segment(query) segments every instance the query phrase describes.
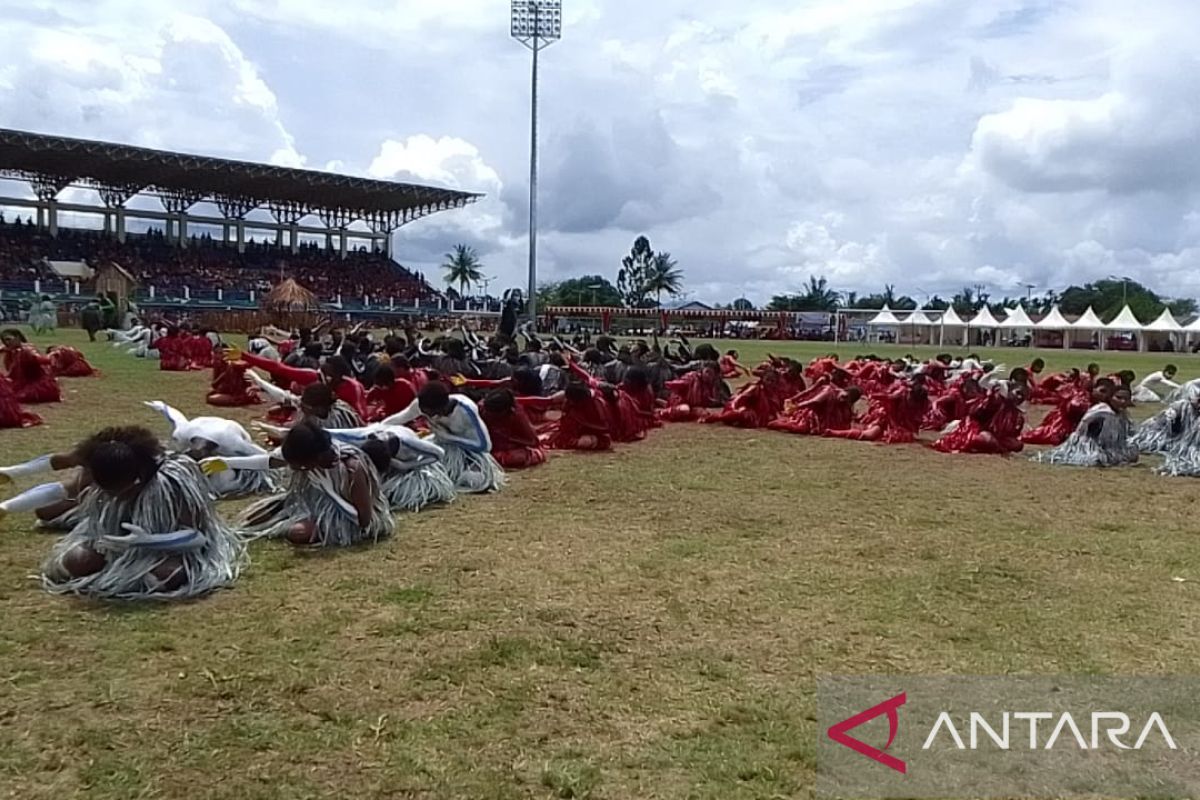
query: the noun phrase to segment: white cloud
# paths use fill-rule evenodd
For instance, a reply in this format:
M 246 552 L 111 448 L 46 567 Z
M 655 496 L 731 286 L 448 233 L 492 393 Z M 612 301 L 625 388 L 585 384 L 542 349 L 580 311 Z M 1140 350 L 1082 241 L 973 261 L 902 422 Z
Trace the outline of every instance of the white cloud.
M 1043 0 L 815 0 L 801 4 L 771 0 L 740 6 L 721 0 L 574 0 L 566 5 L 565 41 L 542 54 L 542 273 L 557 278 L 584 273 L 611 273 L 639 232 L 678 257 L 691 289 L 710 301 L 794 290 L 811 274 L 827 276 L 837 289 L 871 292 L 890 282 L 904 292 L 948 293 L 981 281 L 996 295 L 1026 281 L 1044 288 L 1124 273 L 1167 291 L 1200 291 L 1193 274 L 1200 245 L 1200 69 L 1189 38 L 1200 25 L 1200 6 L 1187 0 L 1095 0 L 1074 4 Z M 474 244 L 505 286 L 524 282 L 528 165 L 528 52 L 507 38 L 508 5 L 488 0 L 196 0 L 186 6 L 150 0 L 31 0 L 0 11 L 0 117 L 7 126 L 417 181 L 483 192 L 483 202 L 403 228 L 397 242 L 401 258 L 430 268 L 455 240 Z

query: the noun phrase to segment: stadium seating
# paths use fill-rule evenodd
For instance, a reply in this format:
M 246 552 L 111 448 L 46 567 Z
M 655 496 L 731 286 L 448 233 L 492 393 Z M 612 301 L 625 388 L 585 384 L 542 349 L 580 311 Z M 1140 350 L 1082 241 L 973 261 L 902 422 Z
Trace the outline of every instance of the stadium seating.
M 422 278 L 380 253 L 360 249 L 348 251 L 344 260 L 336 253 L 315 245 L 302 245 L 298 253 L 263 243 L 249 243 L 244 253 L 206 235 L 189 239 L 188 248 L 181 249 L 165 239 L 161 231 L 128 235 L 125 244 L 100 231 L 61 228 L 56 238 L 26 222 L 6 222 L 0 216 L 0 292 L 21 294 L 39 290 L 53 294 L 71 294 L 72 285 L 51 272 L 42 261 L 85 261 L 94 265 L 110 260 L 119 264 L 139 281 L 138 299 L 177 300 L 218 300 L 228 302 L 249 301 L 283 277 L 294 278 L 325 302 L 340 302 L 347 307 L 426 304 L 436 296 Z

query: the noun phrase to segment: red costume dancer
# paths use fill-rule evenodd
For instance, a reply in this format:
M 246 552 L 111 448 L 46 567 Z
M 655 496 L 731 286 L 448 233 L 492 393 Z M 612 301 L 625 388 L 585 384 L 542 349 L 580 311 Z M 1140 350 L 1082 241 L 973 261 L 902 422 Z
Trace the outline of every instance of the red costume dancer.
M 1022 434 L 1021 439 L 1026 444 L 1036 445 L 1057 446 L 1064 443 L 1075 430 L 1092 405 L 1091 396 L 1086 392 L 1068 386 L 1060 392 L 1057 407 L 1048 414 L 1039 426 Z
M 26 428 L 44 424 L 40 415 L 24 410 L 17 398 L 11 382 L 0 374 L 0 428 Z
M 562 410 L 561 417 L 540 437 L 543 443 L 553 449 L 602 451 L 612 449 L 612 428 L 605 401 L 597 393 L 583 383 L 571 382 L 561 395 L 549 399 L 558 402 Z M 520 404 L 525 405 L 526 400 L 522 400 Z
M 844 430 L 852 427 L 854 416 L 854 407 L 861 396 L 861 391 L 856 387 L 842 388 L 823 379 L 822 383 L 800 397 L 786 403 L 784 414 L 769 423 L 767 427 L 777 431 L 801 435 L 822 435 L 831 430 Z
M 87 377 L 98 376 L 99 372 L 94 369 L 78 349 L 67 346 L 53 346 L 47 349 L 47 355 L 50 360 L 52 372 L 57 377 Z
M 492 456 L 506 469 L 524 469 L 545 463 L 547 455 L 532 424 L 522 408 L 517 404 L 511 390 L 498 390 L 489 394 L 480 407 L 480 415 L 489 431 L 492 444 Z
M 759 380 L 744 387 L 727 403 L 722 411 L 703 418 L 701 422 L 710 424 L 718 423 L 741 428 L 758 428 L 767 427 L 779 414 L 783 408 L 785 397 L 782 393 L 779 372 L 771 371 L 764 374 Z
M 4 368 L 17 400 L 23 403 L 48 403 L 61 401 L 61 390 L 52 372 L 52 367 L 50 359 L 42 355 L 33 347 L 28 344 L 23 334 L 13 328 L 0 332 L 0 340 L 4 347 Z
M 1019 452 L 1024 448 L 1019 434 L 1025 418 L 1019 408 L 1024 396 L 1019 391 L 1009 395 L 994 389 L 983 396 L 973 401 L 966 416 L 954 430 L 944 435 L 932 444 L 933 449 L 946 453 L 1004 454 Z
M 876 441 L 889 444 L 910 443 L 914 441 L 923 419 L 928 410 L 929 402 L 922 381 L 915 379 L 911 383 L 899 382 L 887 392 L 877 394 L 871 398 L 868 410 L 858 425 L 847 429 L 828 430 L 825 435 L 830 437 L 868 441 Z
M 833 354 L 828 356 L 813 359 L 805 369 L 804 373 L 807 378 L 811 380 L 815 380 L 825 376 L 830 375 L 836 370 L 841 368 L 837 356 Z
M 228 359 L 245 361 L 248 365 L 264 370 L 277 379 L 292 383 L 302 388 L 323 379 L 333 391 L 336 397 L 346 403 L 361 417 L 365 418 L 368 414 L 365 391 L 360 383 L 351 377 L 349 366 L 340 356 L 333 356 L 326 360 L 319 370 L 296 368 L 287 366 L 275 361 L 250 354 L 231 351 Z
M 665 387 L 671 392 L 666 408 L 659 413 L 662 420 L 673 422 L 692 422 L 700 420 L 706 413 L 706 409 L 723 407 L 719 394 L 719 372 L 715 364 L 707 364 L 700 369 L 686 374 L 683 378 L 666 382 Z
M 367 392 L 366 399 L 368 411 L 367 422 L 379 422 L 408 408 L 417 396 L 416 390 L 410 381 L 397 376 L 393 367 L 388 364 L 381 364 L 374 373 L 374 386 Z
M 190 367 L 190 360 L 188 356 L 188 346 L 183 334 L 174 328 L 168 328 L 167 333 L 154 342 L 152 346 L 159 353 L 160 371 L 188 371 Z
M 212 364 L 212 380 L 210 390 L 205 401 L 210 405 L 218 407 L 242 407 L 259 404 L 263 401 L 258 391 L 245 376 L 249 366 L 243 362 L 227 362 L 222 358 L 215 358 Z
M 624 390 L 624 381 L 621 387 L 615 387 L 594 377 L 574 361 L 568 361 L 568 368 L 572 374 L 591 389 L 594 396 L 598 396 L 604 403 L 612 440 L 617 442 L 628 443 L 639 441 L 645 438 L 647 426 L 643 421 L 637 401 Z
M 189 334 L 184 336 L 182 349 L 189 362 L 188 368 L 192 370 L 206 370 L 211 368 L 214 357 L 214 347 L 212 342 L 206 334 Z
M 722 376 L 727 379 L 735 379 L 744 375 L 748 376 L 751 374 L 749 369 L 739 363 L 739 353 L 735 350 L 731 350 L 719 358 L 719 365 Z
M 943 395 L 931 401 L 930 408 L 922 422 L 922 430 L 940 431 L 952 422 L 963 420 L 969 412 L 972 404 L 982 393 L 975 378 L 966 377 L 946 390 Z

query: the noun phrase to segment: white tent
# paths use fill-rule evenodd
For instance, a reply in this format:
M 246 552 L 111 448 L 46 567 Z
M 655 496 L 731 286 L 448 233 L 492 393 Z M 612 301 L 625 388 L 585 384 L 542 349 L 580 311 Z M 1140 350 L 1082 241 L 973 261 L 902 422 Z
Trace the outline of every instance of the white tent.
M 1193 333 L 1200 332 L 1200 315 L 1196 319 L 1185 327 L 1184 330 L 1189 333 Z
M 1105 328 L 1104 324 L 1095 313 L 1090 305 L 1083 315 L 1071 325 L 1073 330 L 1084 330 L 1088 331 L 1101 330 Z
M 966 324 L 951 306 L 941 316 L 939 323 L 942 327 L 949 328 L 965 328 Z M 1200 322 L 1200 318 L 1198 318 L 1197 322 Z
M 1116 317 L 1104 327 L 1108 330 L 1127 332 L 1140 332 L 1145 328 L 1136 318 L 1127 304 Z
M 1054 306 L 1046 316 L 1035 324 L 1034 327 L 1039 330 L 1058 331 L 1071 329 L 1072 325 L 1061 313 L 1058 306 Z
M 1158 332 L 1177 333 L 1184 330 L 1183 326 L 1174 318 L 1169 309 L 1164 309 L 1161 315 L 1154 321 L 1144 326 L 1143 329 L 1149 332 Z
M 923 310 L 917 310 L 903 320 L 903 324 L 907 326 L 932 326 L 937 324 L 927 316 Z
M 866 323 L 868 327 L 898 327 L 901 323 L 891 310 L 885 305 L 878 314 Z
M 1001 327 L 999 323 L 986 305 L 968 323 L 970 327 L 982 329 L 995 329 Z
M 1034 323 L 1022 307 L 1018 306 L 1016 308 L 1009 311 L 1007 317 L 1000 325 L 1001 328 L 1009 330 L 1017 329 L 1030 330 L 1035 327 Z

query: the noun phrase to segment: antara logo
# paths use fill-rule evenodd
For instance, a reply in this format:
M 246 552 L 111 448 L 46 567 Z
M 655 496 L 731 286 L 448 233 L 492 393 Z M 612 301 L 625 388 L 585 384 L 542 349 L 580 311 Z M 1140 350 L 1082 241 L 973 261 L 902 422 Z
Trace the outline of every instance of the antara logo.
M 898 709 L 907 702 L 906 692 L 894 697 L 834 725 L 826 731 L 830 739 L 890 768 L 903 774 L 907 772 L 906 762 L 885 752 L 892 744 L 897 736 L 899 724 Z M 889 726 L 889 734 L 887 742 L 881 750 L 848 735 L 849 731 L 886 713 Z

